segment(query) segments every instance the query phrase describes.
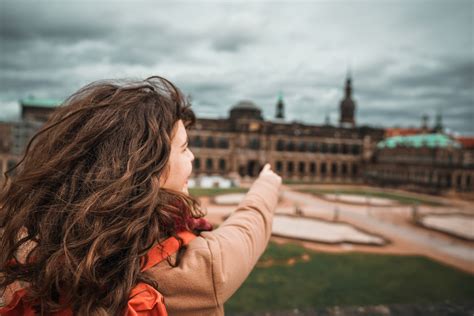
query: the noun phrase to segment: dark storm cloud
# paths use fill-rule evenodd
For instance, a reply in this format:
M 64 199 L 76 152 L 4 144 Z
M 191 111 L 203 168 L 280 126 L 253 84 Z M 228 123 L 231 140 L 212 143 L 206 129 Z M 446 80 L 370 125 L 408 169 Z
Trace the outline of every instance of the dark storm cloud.
M 43 1 L 1 1 L 1 8 L 2 12 L 1 17 L 0 37 L 2 40 L 21 41 L 36 39 L 40 37 L 52 42 L 72 42 L 86 38 L 100 38 L 111 31 L 114 27 L 113 24 L 109 24 L 104 17 L 101 18 L 91 5 L 87 10 L 87 4 L 81 4 L 78 2 L 63 2 L 55 1 L 47 3 Z
M 428 86 L 435 87 L 451 87 L 454 89 L 467 89 L 472 91 L 474 84 L 474 60 L 454 60 L 450 58 L 439 60 L 440 65 L 434 69 L 424 66 L 415 67 L 408 73 L 403 76 L 399 76 L 391 81 L 393 85 L 401 87 L 408 88 Z
M 472 125 L 474 55 L 472 27 L 473 3 L 469 1 L 441 2 L 376 1 L 332 2 L 256 2 L 181 2 L 177 4 L 152 1 L 95 2 L 89 1 L 22 1 L 0 0 L 0 119 L 18 112 L 16 100 L 30 94 L 43 97 L 63 97 L 91 81 L 106 78 L 143 78 L 155 74 L 163 75 L 173 81 L 187 94 L 191 95 L 197 115 L 225 117 L 232 106 L 243 99 L 250 99 L 261 107 L 266 118 L 273 118 L 278 94 L 283 93 L 288 119 L 321 124 L 327 114 L 336 123 L 339 104 L 342 98 L 346 71 L 350 68 L 354 85 L 354 98 L 357 103 L 357 121 L 365 124 L 394 125 L 419 125 L 421 112 L 434 116 L 438 111 L 444 115 L 446 124 L 459 131 L 474 133 Z

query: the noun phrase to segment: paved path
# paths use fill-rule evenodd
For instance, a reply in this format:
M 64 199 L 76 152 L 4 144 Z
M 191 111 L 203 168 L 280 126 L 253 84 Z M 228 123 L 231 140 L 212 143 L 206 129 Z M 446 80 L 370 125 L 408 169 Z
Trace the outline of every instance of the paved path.
M 339 204 L 320 199 L 310 194 L 297 192 L 285 187 L 283 191 L 283 198 L 292 203 L 296 203 L 303 210 L 304 214 L 316 216 L 332 217 L 337 206 L 339 213 L 339 219 L 349 222 L 357 226 L 367 230 L 384 236 L 392 240 L 400 240 L 408 243 L 419 250 L 419 253 L 427 255 L 435 254 L 439 257 L 445 256 L 463 262 L 462 266 L 466 269 L 466 267 L 472 266 L 471 271 L 474 274 L 474 242 L 470 246 L 465 243 L 458 243 L 448 238 L 441 238 L 427 229 L 422 229 L 405 224 L 395 223 L 369 215 L 374 214 L 379 211 L 388 212 L 398 212 L 407 214 L 410 212 L 410 208 L 406 206 L 386 207 L 378 209 L 375 207 L 370 207 L 357 205 Z

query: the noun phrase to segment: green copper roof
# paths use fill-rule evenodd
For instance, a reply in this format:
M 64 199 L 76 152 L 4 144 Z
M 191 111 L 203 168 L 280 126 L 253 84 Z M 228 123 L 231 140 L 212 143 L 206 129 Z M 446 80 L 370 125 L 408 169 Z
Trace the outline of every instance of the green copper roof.
M 452 139 L 448 136 L 444 134 L 424 134 L 404 136 L 396 136 L 387 138 L 377 144 L 377 148 L 394 148 L 399 146 L 412 147 L 418 148 L 423 147 L 437 148 L 452 147 L 459 148 L 461 147 L 460 143 Z
M 58 106 L 62 103 L 62 101 L 57 99 L 43 99 L 32 97 L 27 97 L 29 98 L 20 99 L 19 101 L 21 105 L 26 106 L 39 107 L 54 108 Z

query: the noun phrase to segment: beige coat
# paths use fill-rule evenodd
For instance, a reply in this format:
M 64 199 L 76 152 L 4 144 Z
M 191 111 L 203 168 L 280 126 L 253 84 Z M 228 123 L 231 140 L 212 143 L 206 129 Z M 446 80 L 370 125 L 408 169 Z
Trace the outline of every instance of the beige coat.
M 158 289 L 164 296 L 169 316 L 180 315 L 224 315 L 224 303 L 230 298 L 246 279 L 266 247 L 271 234 L 273 216 L 278 200 L 280 183 L 276 177 L 270 176 L 260 176 L 253 184 L 243 201 L 238 206 L 235 212 L 214 231 L 204 232 L 190 243 L 179 266 L 175 268 L 170 267 L 166 261 L 159 264 L 149 270 L 160 284 Z

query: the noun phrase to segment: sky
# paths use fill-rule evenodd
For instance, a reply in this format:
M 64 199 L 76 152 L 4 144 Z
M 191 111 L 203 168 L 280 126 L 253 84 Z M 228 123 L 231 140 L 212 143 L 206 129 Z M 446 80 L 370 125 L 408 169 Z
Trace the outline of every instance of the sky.
M 186 94 L 191 96 L 193 107 L 198 117 L 227 117 L 231 107 L 243 100 L 250 100 L 261 108 L 265 119 L 274 119 L 279 94 L 283 94 L 286 120 L 321 125 L 327 115 L 333 124 L 338 123 L 340 102 L 344 95 L 344 82 L 349 71 L 352 77 L 357 124 L 381 127 L 419 127 L 424 114 L 428 115 L 430 125 L 434 124 L 436 114 L 442 114 L 444 125 L 450 132 L 474 136 L 474 1 L 399 0 L 267 1 L 176 1 L 4 0 L 0 0 L 0 121 L 17 120 L 20 112 L 18 100 L 27 96 L 62 99 L 94 80 L 123 78 L 142 79 L 152 75 L 160 75 L 172 81 Z

